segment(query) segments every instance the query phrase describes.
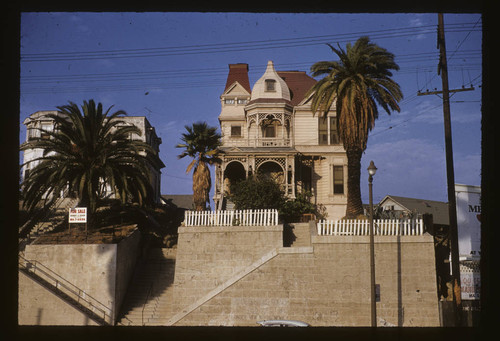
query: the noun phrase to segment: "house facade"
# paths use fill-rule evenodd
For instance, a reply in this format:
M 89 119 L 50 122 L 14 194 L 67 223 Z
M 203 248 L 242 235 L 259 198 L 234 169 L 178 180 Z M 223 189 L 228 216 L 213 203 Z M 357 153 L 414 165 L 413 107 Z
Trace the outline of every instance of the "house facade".
M 156 156 L 153 162 L 148 165 L 150 176 L 151 184 L 153 191 L 153 198 L 156 203 L 160 203 L 160 199 L 161 169 L 166 167 L 159 157 L 159 147 L 162 142 L 160 137 L 157 136 L 155 129 L 144 116 L 125 116 L 120 118 L 124 125 L 136 125 L 140 130 L 142 135 L 133 134 L 130 138 L 135 140 L 137 139 L 147 143 L 154 149 Z M 27 128 L 26 143 L 41 138 L 49 138 L 48 134 L 43 131 L 53 131 L 56 129 L 54 120 L 47 116 L 50 114 L 63 115 L 57 111 L 37 111 L 24 120 L 23 123 Z M 40 163 L 36 159 L 43 156 L 43 149 L 35 148 L 30 149 L 26 149 L 23 154 L 23 162 L 25 165 L 22 169 L 22 179 L 26 178 L 31 170 L 35 168 Z M 113 191 L 108 187 L 107 191 L 109 194 L 109 198 L 113 196 Z M 68 193 L 60 193 L 60 196 L 64 197 Z
M 425 214 L 432 214 L 433 218 L 433 225 L 449 227 L 449 211 L 448 204 L 445 202 L 423 199 L 412 198 L 390 195 L 386 195 L 380 202 L 378 205 L 379 209 L 392 218 L 405 218 L 415 216 L 421 216 Z
M 312 113 L 309 99 L 304 95 L 317 82 L 302 71 L 276 71 L 273 62 L 269 61 L 265 72 L 254 85 L 250 87 L 247 64 L 230 64 L 225 89 L 221 96 L 221 112 L 219 116 L 223 145 L 221 149 L 222 164 L 216 166 L 214 201 L 217 209 L 228 208 L 225 195 L 230 189 L 230 184 L 258 173 L 267 174 L 280 183 L 289 198 L 295 198 L 299 192 L 311 191 L 313 203 L 324 205 L 329 219 L 339 219 L 344 216 L 347 200 L 347 158 L 336 129 L 336 112 L 333 106 L 326 117 Z

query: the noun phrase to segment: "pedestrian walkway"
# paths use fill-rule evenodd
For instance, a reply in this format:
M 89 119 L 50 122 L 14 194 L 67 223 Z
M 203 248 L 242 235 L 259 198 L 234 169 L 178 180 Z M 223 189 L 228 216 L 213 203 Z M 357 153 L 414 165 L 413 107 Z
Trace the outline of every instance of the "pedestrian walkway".
M 171 305 L 173 297 L 173 285 L 175 269 L 175 262 L 176 248 L 151 248 L 145 258 L 139 261 L 131 283 L 127 292 L 125 300 L 122 307 L 118 325 L 144 326 L 165 325 L 173 314 Z

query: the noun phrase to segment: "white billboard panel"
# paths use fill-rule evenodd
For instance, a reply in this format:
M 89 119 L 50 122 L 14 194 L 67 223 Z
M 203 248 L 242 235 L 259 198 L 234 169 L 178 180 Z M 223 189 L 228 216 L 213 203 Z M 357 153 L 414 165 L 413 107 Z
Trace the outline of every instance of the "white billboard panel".
M 481 229 L 481 204 L 480 200 L 481 190 L 479 186 L 461 185 L 455 184 L 457 215 L 457 220 L 459 252 L 460 257 L 477 258 L 480 256 Z

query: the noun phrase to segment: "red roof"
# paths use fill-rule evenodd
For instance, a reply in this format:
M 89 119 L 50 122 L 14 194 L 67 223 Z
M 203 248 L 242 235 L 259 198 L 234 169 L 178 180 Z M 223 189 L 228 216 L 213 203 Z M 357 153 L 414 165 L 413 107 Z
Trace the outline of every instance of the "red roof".
M 244 89 L 251 93 L 251 88 L 249 83 L 248 72 L 248 64 L 239 63 L 237 64 L 229 64 L 229 73 L 227 78 L 226 85 L 224 91 L 226 91 L 233 83 L 237 81 L 240 85 L 244 87 Z
M 304 98 L 307 92 L 317 81 L 311 77 L 307 75 L 305 71 L 277 71 L 278 75 L 285 81 L 291 92 L 291 104 L 294 106 L 298 105 Z
M 277 71 L 278 75 L 285 81 L 291 92 L 291 104 L 294 106 L 299 104 L 303 100 L 306 93 L 317 81 L 308 75 L 303 71 Z M 248 76 L 248 64 L 244 63 L 240 63 L 236 64 L 229 64 L 229 71 L 224 92 L 237 81 L 246 90 L 251 93 L 251 89 Z

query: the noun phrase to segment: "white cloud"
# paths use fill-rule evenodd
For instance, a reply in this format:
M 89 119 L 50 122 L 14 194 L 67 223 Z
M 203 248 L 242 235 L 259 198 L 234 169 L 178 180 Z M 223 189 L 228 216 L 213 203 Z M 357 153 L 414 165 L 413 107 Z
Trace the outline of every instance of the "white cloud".
M 378 201 L 388 194 L 440 201 L 447 201 L 447 188 L 446 163 L 444 145 L 433 143 L 429 140 L 413 138 L 392 142 L 370 144 L 362 158 L 362 173 L 361 184 L 363 196 L 363 202 L 368 202 L 368 186 L 367 181 L 368 175 L 366 169 L 372 159 L 378 169 L 374 179 L 374 201 Z M 481 154 L 464 154 L 454 151 L 454 163 L 455 183 L 461 183 L 471 185 L 480 185 L 481 167 Z
M 422 18 L 421 20 L 423 14 L 415 14 L 413 18 L 409 20 L 409 22 L 410 26 L 414 27 L 415 26 L 419 26 L 423 25 L 423 23 Z
M 366 169 L 372 159 L 378 168 L 376 176 L 377 195 L 374 189 L 374 200 L 379 200 L 388 194 L 435 200 L 446 200 L 446 177 L 445 154 L 443 147 L 425 140 L 413 138 L 394 142 L 388 142 L 370 145 L 363 156 L 362 165 L 362 170 L 366 175 L 362 175 L 362 188 L 367 181 Z

